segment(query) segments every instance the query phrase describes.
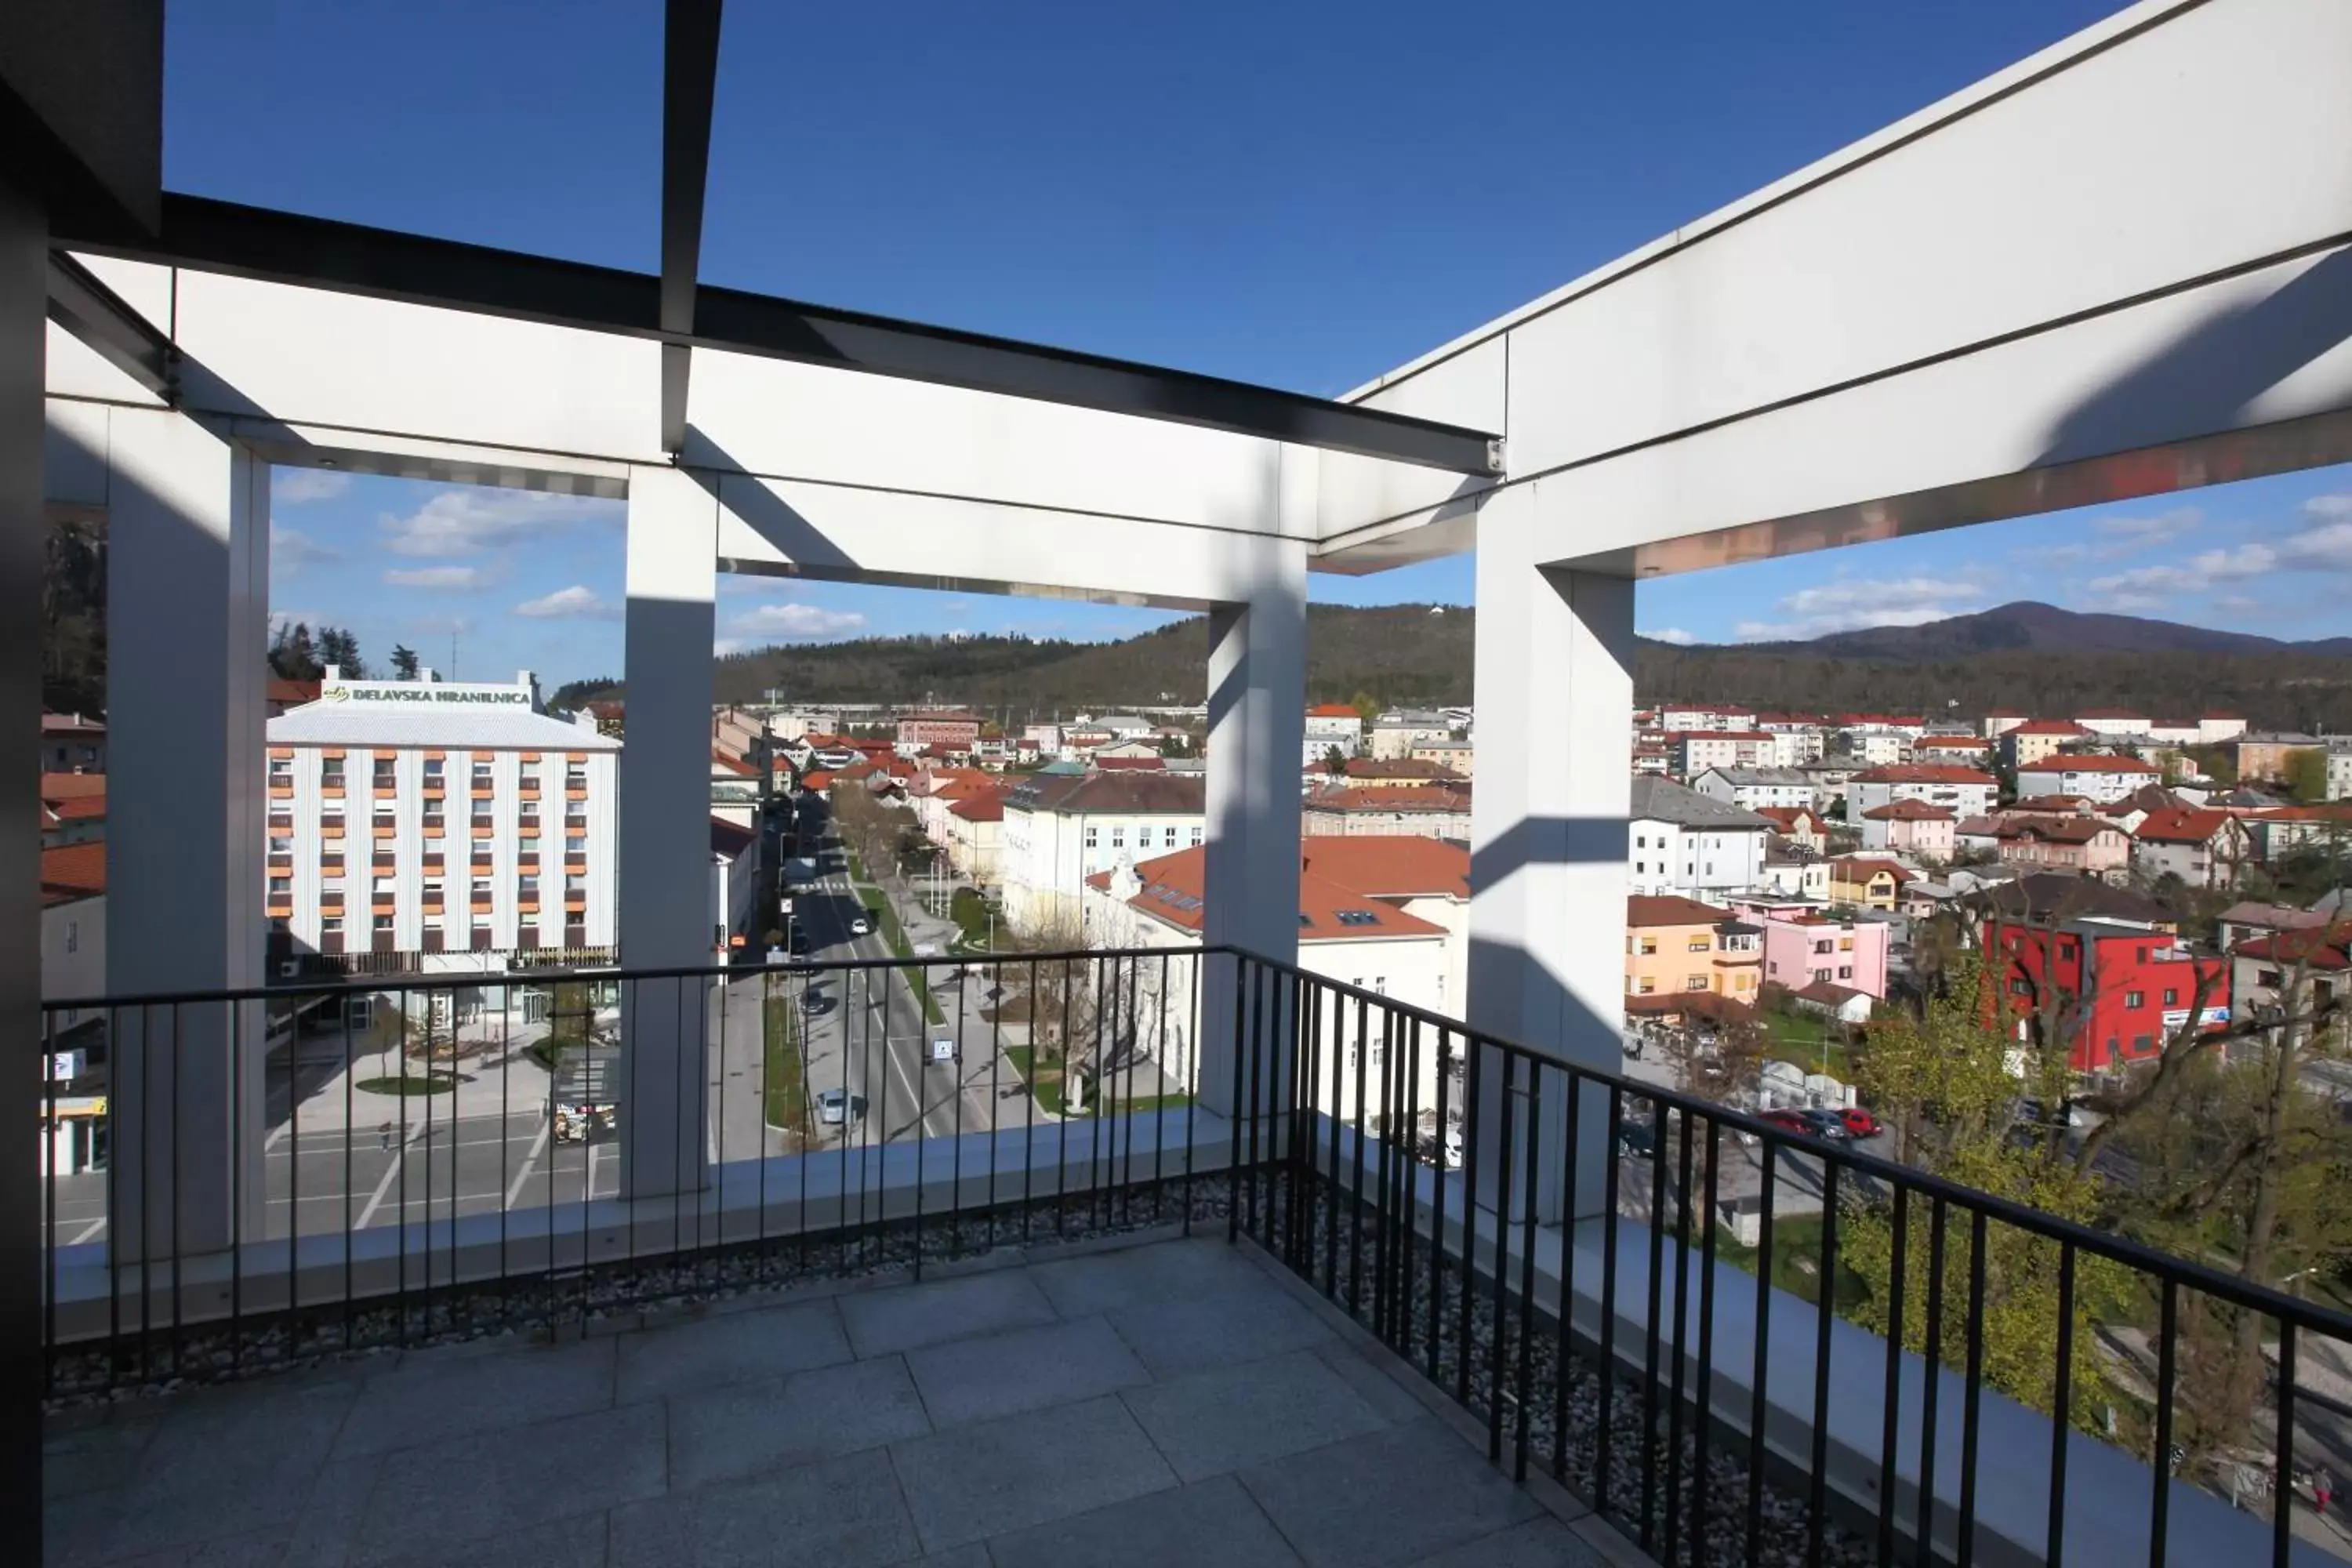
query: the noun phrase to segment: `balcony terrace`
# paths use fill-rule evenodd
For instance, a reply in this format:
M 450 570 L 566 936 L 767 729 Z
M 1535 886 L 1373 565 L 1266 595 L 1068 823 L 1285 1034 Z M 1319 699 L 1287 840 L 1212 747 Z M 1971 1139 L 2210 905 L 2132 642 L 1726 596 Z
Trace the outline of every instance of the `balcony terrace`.
M 103 522 L 109 668 L 108 966 L 102 995 L 42 1000 L 30 791 L 0 884 L 0 1030 L 49 1067 L 0 1103 L 0 1321 L 18 1395 L 0 1406 L 0 1465 L 20 1495 L 43 1470 L 52 1561 L 816 1559 L 1087 1560 L 1212 1542 L 1318 1561 L 1574 1561 L 1582 1550 L 1681 1561 L 2220 1563 L 2339 1560 L 2345 1539 L 2291 1497 L 2311 1466 L 2352 1474 L 2343 1316 L 1930 1176 L 1618 1078 L 1634 584 L 1646 577 L 2352 460 L 2352 8 L 2333 0 L 2147 0 L 1334 400 L 709 286 L 698 277 L 719 0 L 666 6 L 660 273 L 633 273 L 163 191 L 161 7 L 131 0 L 20 0 L 0 45 L 0 668 L 20 733 L 37 711 L 44 523 Z M 1164 953 L 1020 958 L 954 982 L 918 963 L 794 970 L 710 969 L 709 731 L 718 577 L 726 573 L 1097 599 L 1203 613 L 1210 637 L 1202 955 L 1171 988 Z M 625 502 L 626 726 L 616 858 L 619 971 L 268 986 L 265 681 L 273 465 L 501 486 Z M 1479 742 L 1465 1018 L 1423 1015 L 1296 968 L 1307 572 L 1363 573 L 1475 548 Z M 2197 1335 L 2218 1321 L 2250 1334 L 2267 1378 L 2240 1430 L 2199 1432 Z M 1061 963 L 1090 1029 L 1091 1106 L 1036 1082 L 1039 975 Z M 1887 1290 L 1842 1297 L 1841 1254 L 1884 1248 Z M 105 1049 L 61 1083 L 53 1047 L 102 1025 Z M 1046 1234 L 1129 1251 L 1033 1259 Z M 2090 1292 L 2126 1305 L 2078 1332 Z

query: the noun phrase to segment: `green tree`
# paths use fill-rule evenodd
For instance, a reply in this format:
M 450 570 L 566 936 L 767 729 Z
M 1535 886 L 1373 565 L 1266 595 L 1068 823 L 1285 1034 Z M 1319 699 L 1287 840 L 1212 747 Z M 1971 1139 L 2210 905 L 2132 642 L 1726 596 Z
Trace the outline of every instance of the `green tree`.
M 395 644 L 389 658 L 394 677 L 397 680 L 411 681 L 418 679 L 421 666 L 418 655 L 412 649 L 403 645 Z
M 1349 705 L 1354 708 L 1364 724 L 1369 727 L 1376 721 L 1384 706 L 1379 699 L 1367 690 L 1359 689 L 1349 700 Z
M 2285 757 L 2284 780 L 2294 799 L 2304 803 L 2318 802 L 2328 798 L 2326 752 L 2319 748 L 2298 748 L 2289 752 Z
M 2011 1012 L 1974 951 L 1954 955 L 1941 987 L 1916 1015 L 1898 1007 L 1874 1024 L 1857 1069 L 1864 1099 L 1894 1125 L 1900 1159 L 1962 1184 L 2068 1219 L 2093 1224 L 2101 1212 L 2098 1179 L 2057 1153 L 2054 1141 L 2014 1134 L 2019 1089 L 2037 1090 L 2045 1107 L 2063 1102 L 2068 1076 L 2064 1055 L 2045 1056 L 1998 1026 Z M 1905 1216 L 1903 1343 L 1925 1355 L 1930 1340 L 1930 1289 L 1938 1289 L 1941 1308 L 1937 1341 L 1943 1357 L 1957 1366 L 1965 1355 L 1973 1251 L 1981 1235 L 1985 1287 L 1981 1318 L 1984 1373 L 1991 1385 L 2046 1413 L 2053 1405 L 2061 1250 L 2058 1244 L 2005 1224 L 1989 1221 L 1979 1232 L 1967 1214 L 1948 1212 L 1942 1278 L 1933 1279 L 1930 1207 L 1913 1199 Z M 2094 1258 L 2077 1257 L 2069 1419 L 2091 1421 L 2109 1397 L 2092 1327 L 2123 1300 L 2129 1282 L 2125 1271 Z M 1842 1256 L 1869 1290 L 1855 1316 L 1881 1334 L 1891 1333 L 1895 1227 L 1891 1199 L 1853 1192 Z
M 280 679 L 295 680 L 316 680 L 322 675 L 323 666 L 309 626 L 303 622 L 281 623 L 274 630 L 267 658 L 272 672 Z
M 1322 767 L 1326 773 L 1335 777 L 1345 775 L 1348 758 L 1340 747 L 1335 744 L 1328 748 L 1322 761 Z

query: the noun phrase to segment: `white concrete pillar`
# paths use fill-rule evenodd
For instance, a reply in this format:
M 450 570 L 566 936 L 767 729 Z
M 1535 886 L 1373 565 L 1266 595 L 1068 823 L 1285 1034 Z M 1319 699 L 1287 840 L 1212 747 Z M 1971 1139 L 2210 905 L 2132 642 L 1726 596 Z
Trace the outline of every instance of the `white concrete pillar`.
M 630 970 L 706 967 L 713 963 L 709 883 L 709 769 L 718 503 L 715 492 L 689 472 L 661 467 L 631 468 L 626 536 L 625 723 L 618 795 L 619 956 Z M 707 1177 L 705 1028 L 712 1007 L 707 981 L 652 980 L 633 983 L 623 994 L 622 1191 L 633 1198 L 700 1190 Z
M 1243 595 L 1211 611 L 1207 738 L 1204 941 L 1211 947 L 1227 943 L 1285 963 L 1297 962 L 1300 821 L 1300 756 L 1304 740 L 1306 600 L 1304 546 L 1272 538 L 1251 543 L 1252 567 L 1239 587 Z M 1224 1115 L 1248 1110 L 1248 1091 L 1234 1104 L 1236 964 L 1221 954 L 1202 966 L 1200 1084 L 1202 1103 Z M 1286 995 L 1268 984 L 1262 1021 L 1242 1020 L 1243 1034 L 1270 1043 L 1286 1037 Z M 1285 1054 L 1270 1048 L 1257 1052 L 1261 1107 L 1285 1073 Z
M 1632 580 L 1546 567 L 1536 560 L 1531 527 L 1536 500 L 1529 485 L 1497 493 L 1478 514 L 1475 695 L 1479 753 L 1473 808 L 1472 905 L 1465 1020 L 1474 1027 L 1563 1062 L 1612 1072 L 1619 1069 L 1633 700 L 1633 586 Z M 1548 1076 L 1538 1199 L 1549 1218 L 1559 1212 L 1565 1081 Z M 1608 1142 L 1604 1111 L 1588 1112 L 1578 1147 L 1577 1215 L 1600 1212 Z M 1499 1061 L 1484 1061 L 1478 1142 L 1485 1156 L 1498 1152 Z M 1482 1200 L 1497 1190 L 1489 1173 L 1481 1177 Z
M 112 407 L 107 414 L 109 792 L 107 991 L 116 996 L 246 989 L 264 984 L 265 769 L 269 465 L 201 421 L 172 411 Z M 118 1197 L 111 1232 L 121 1258 L 210 1251 L 230 1241 L 232 1206 L 243 1211 L 246 1235 L 258 1237 L 265 1043 L 259 1005 L 249 1003 L 161 1005 L 120 1013 L 111 1026 L 110 1127 Z

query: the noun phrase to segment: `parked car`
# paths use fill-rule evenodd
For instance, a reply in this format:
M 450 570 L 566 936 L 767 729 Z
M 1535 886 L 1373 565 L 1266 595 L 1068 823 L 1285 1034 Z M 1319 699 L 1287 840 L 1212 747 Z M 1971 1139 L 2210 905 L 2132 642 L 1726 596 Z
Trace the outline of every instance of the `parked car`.
M 1855 1135 L 1846 1121 L 1843 1110 L 1816 1108 L 1800 1113 L 1807 1130 L 1816 1136 L 1831 1142 L 1850 1142 Z
M 1656 1151 L 1655 1127 L 1649 1121 L 1628 1120 L 1621 1117 L 1616 1129 L 1615 1146 L 1618 1156 L 1650 1156 Z
M 1859 1106 L 1845 1108 L 1838 1112 L 1850 1134 L 1856 1139 L 1865 1139 L 1876 1136 L 1884 1131 L 1884 1124 L 1872 1112 Z
M 1799 1134 L 1812 1135 L 1815 1131 L 1801 1111 L 1786 1109 L 1777 1109 L 1762 1112 L 1758 1119 L 1777 1130 Z
M 866 1102 L 864 1097 L 852 1095 L 841 1089 L 829 1089 L 820 1092 L 816 1098 L 818 1120 L 824 1125 L 845 1125 L 849 1122 L 862 1120 L 866 1112 Z

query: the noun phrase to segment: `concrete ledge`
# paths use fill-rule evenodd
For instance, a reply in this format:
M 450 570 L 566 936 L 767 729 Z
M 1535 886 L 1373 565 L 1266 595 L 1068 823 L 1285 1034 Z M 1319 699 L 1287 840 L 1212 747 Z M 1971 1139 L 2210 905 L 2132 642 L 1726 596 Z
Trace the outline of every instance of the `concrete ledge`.
M 58 1248 L 54 1256 L 54 1342 L 60 1347 L 137 1332 L 140 1326 L 192 1327 L 281 1312 L 387 1304 L 402 1293 L 536 1283 L 594 1267 L 683 1264 L 723 1249 L 856 1233 L 869 1227 L 952 1218 L 1067 1194 L 1104 1192 L 1112 1203 L 1122 1189 L 1226 1171 L 1234 1141 L 1231 1124 L 1210 1111 L 1192 1110 L 730 1163 L 712 1168 L 707 1187 L 663 1197 L 602 1200 L 241 1244 L 236 1250 L 191 1256 L 168 1264 L 111 1266 L 103 1242 Z

